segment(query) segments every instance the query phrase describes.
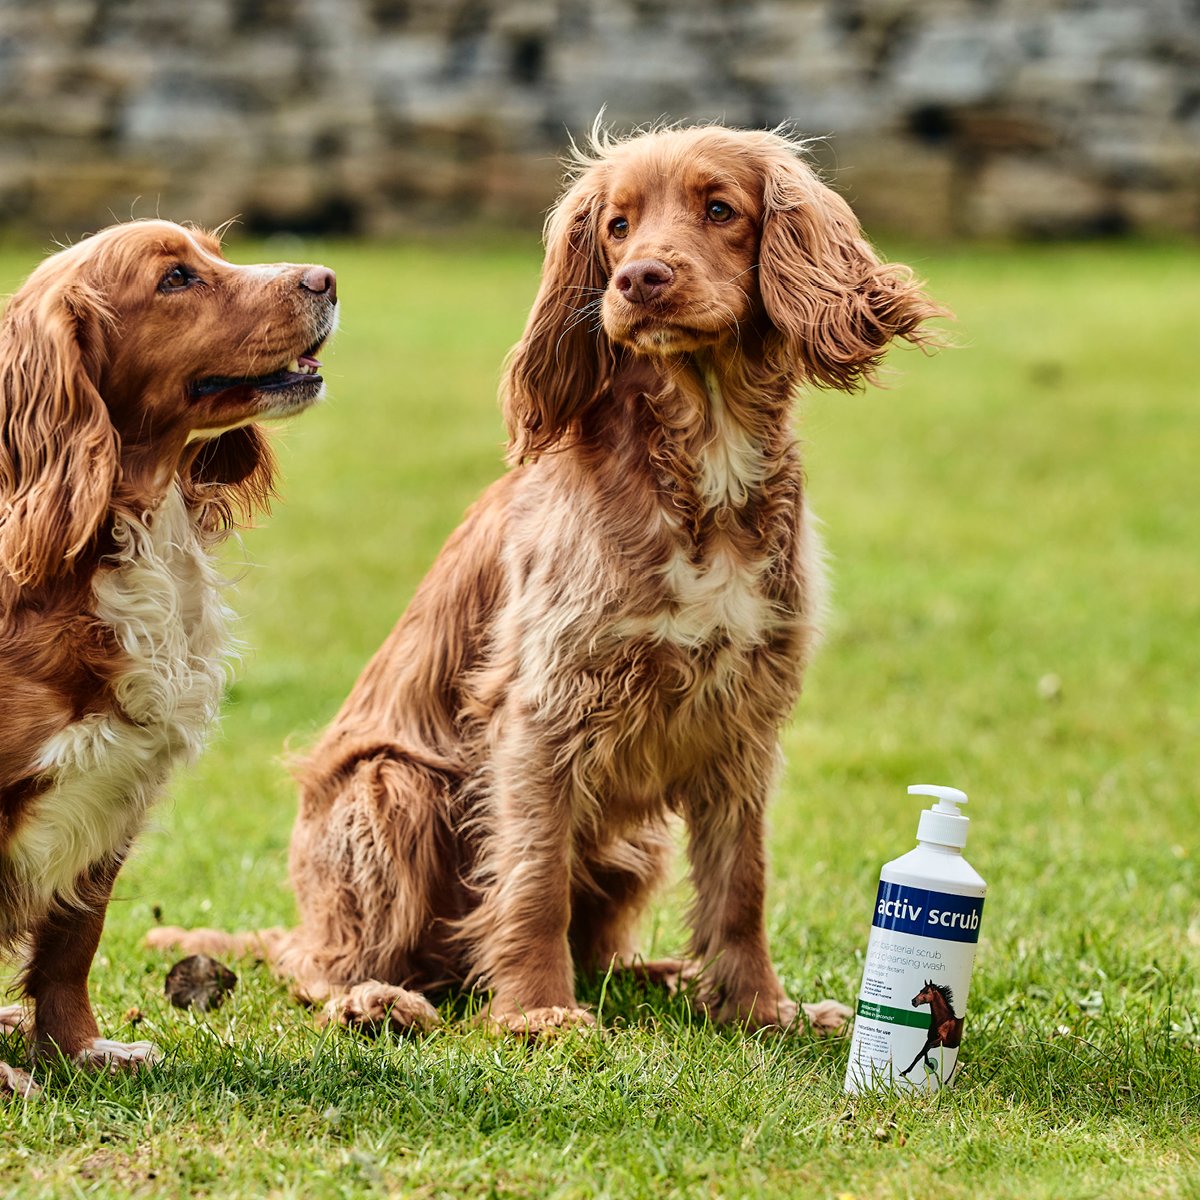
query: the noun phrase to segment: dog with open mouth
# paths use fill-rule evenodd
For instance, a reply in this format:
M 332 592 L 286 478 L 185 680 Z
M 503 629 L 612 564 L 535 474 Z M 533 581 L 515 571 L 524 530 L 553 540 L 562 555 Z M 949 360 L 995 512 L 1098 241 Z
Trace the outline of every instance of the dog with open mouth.
M 315 405 L 325 391 L 317 355 L 337 325 L 335 273 L 320 265 L 233 265 L 213 234 L 155 219 L 112 226 L 46 259 L 10 300 L 0 331 L 0 949 L 28 951 L 22 989 L 32 1003 L 34 1056 L 60 1053 L 81 1063 L 138 1066 L 154 1056 L 150 1043 L 123 1044 L 100 1038 L 86 983 L 115 877 L 171 767 L 198 754 L 218 714 L 231 646 L 213 551 L 225 534 L 266 508 L 273 493 L 274 460 L 261 424 Z M 16 1028 L 28 1014 L 20 1005 L 0 1009 L 0 1028 Z

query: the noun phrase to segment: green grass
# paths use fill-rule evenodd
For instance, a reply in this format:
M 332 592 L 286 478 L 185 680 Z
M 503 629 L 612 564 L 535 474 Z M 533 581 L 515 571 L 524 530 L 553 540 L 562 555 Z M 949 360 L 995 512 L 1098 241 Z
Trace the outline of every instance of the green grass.
M 248 651 L 214 746 L 197 767 L 180 773 L 120 882 L 93 977 L 93 997 L 109 1036 L 153 1037 L 167 1061 L 145 1077 L 85 1078 L 57 1068 L 38 1102 L 1 1109 L 0 1188 L 14 1195 L 411 1196 L 1200 1197 L 1200 704 L 1196 698 L 1200 613 L 1195 326 L 1200 307 L 1200 251 L 1144 246 L 909 251 L 937 296 L 957 311 L 959 348 L 932 358 L 896 353 L 892 387 L 861 396 L 813 395 L 801 405 L 811 496 L 826 525 L 836 583 L 834 619 L 786 741 L 788 768 L 774 805 L 769 919 L 775 960 L 796 998 L 854 997 L 879 864 L 910 847 L 919 806 L 903 792 L 910 781 L 952 782 L 971 792 L 971 859 L 991 885 L 970 1004 L 960 1086 L 932 1100 L 842 1097 L 846 1043 L 713 1032 L 668 997 L 613 987 L 604 996 L 605 1035 L 527 1051 L 457 1023 L 418 1042 L 320 1032 L 263 969 L 245 968 L 231 1002 L 208 1018 L 172 1010 L 161 995 L 166 961 L 139 947 L 158 910 L 166 923 L 249 927 L 291 919 L 285 855 L 294 802 L 280 753 L 305 744 L 331 715 L 470 500 L 500 470 L 502 432 L 494 398 L 501 356 L 518 333 L 537 281 L 537 248 L 233 247 L 233 258 L 306 254 L 338 267 L 345 319 L 328 361 L 331 400 L 280 435 L 284 497 L 267 526 L 246 535 L 235 601 Z M 677 887 L 654 913 L 646 942 L 661 953 L 679 947 L 683 898 Z M 10 249 L 0 261 L 0 286 L 13 286 L 35 256 Z M 1042 699 L 1039 680 L 1061 679 L 1058 699 Z

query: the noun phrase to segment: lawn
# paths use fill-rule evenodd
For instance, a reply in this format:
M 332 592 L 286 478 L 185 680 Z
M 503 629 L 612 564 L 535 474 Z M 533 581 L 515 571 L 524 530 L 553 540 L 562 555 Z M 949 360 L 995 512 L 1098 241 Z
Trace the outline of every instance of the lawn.
M 93 976 L 93 997 L 109 1037 L 152 1037 L 166 1053 L 161 1067 L 140 1077 L 88 1078 L 57 1067 L 38 1101 L 1 1107 L 0 1191 L 27 1199 L 68 1195 L 532 1197 L 1200 1197 L 1200 524 L 1194 348 L 1200 305 L 1200 250 L 1166 246 L 903 249 L 958 317 L 954 351 L 893 354 L 890 388 L 858 396 L 811 394 L 798 407 L 812 499 L 825 522 L 837 590 L 829 634 L 786 738 L 787 769 L 774 804 L 769 919 L 775 961 L 797 1000 L 856 995 L 879 864 L 911 847 L 919 806 L 903 789 L 916 780 L 956 784 L 971 793 L 969 858 L 990 883 L 958 1087 L 933 1099 L 842 1096 L 847 1042 L 711 1031 L 666 995 L 586 983 L 606 1032 L 527 1051 L 456 1021 L 418 1041 L 320 1031 L 264 969 L 245 965 L 232 1000 L 208 1017 L 171 1009 L 161 993 L 168 960 L 140 948 L 153 921 L 247 928 L 291 919 L 285 857 L 295 798 L 281 757 L 309 742 L 335 709 L 471 499 L 502 468 L 497 372 L 537 287 L 537 246 L 233 245 L 231 258 L 318 257 L 339 269 L 343 327 L 327 357 L 330 400 L 279 434 L 283 499 L 229 560 L 245 653 L 215 744 L 197 766 L 179 774 L 121 879 Z M 646 929 L 647 950 L 679 948 L 684 893 L 666 893 Z M 12 289 L 37 255 L 11 246 L 0 255 L 0 287 Z

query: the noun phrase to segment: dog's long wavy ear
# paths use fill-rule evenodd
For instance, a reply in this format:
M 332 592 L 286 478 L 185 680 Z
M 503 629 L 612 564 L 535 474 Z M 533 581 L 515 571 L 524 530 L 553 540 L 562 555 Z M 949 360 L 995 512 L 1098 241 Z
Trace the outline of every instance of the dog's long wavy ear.
M 13 298 L 0 325 L 0 568 L 22 586 L 36 586 L 57 571 L 68 568 L 97 535 L 110 507 L 119 472 L 118 437 L 97 387 L 113 317 L 100 295 L 77 277 L 62 270 L 50 259 Z
M 928 298 L 908 266 L 882 262 L 866 240 L 848 203 L 821 182 L 788 141 L 776 135 L 767 135 L 771 141 L 764 162 L 764 215 L 759 257 L 759 286 L 767 317 L 780 335 L 776 346 L 786 361 L 780 365 L 823 385 L 851 392 L 873 380 L 888 344 L 897 337 L 925 347 L 941 343 L 938 331 L 924 327 L 929 318 L 950 315 Z
M 214 532 L 249 523 L 258 512 L 268 513 L 275 491 L 275 458 L 266 433 L 261 427 L 253 424 L 232 429 L 201 442 L 184 480 L 188 505 L 202 511 L 201 523 Z
M 613 350 L 600 325 L 599 304 L 608 279 L 595 240 L 598 207 L 602 202 L 602 178 L 594 165 L 569 189 L 548 217 L 545 232 L 546 253 L 540 287 L 522 338 L 508 355 L 502 389 L 502 404 L 509 437 L 509 461 L 534 458 L 557 442 L 603 390 L 611 375 Z

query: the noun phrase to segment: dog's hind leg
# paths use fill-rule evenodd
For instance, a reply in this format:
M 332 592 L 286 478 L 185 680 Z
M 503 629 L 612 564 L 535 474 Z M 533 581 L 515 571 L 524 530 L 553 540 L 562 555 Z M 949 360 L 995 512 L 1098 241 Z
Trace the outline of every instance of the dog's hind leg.
M 217 957 L 254 958 L 267 962 L 275 974 L 290 980 L 299 1001 L 322 1009 L 322 1021 L 371 1029 L 389 1023 L 400 1028 L 427 1028 L 439 1021 L 436 1011 L 420 993 L 404 986 L 416 978 L 459 979 L 462 973 L 455 964 L 459 953 L 445 931 L 463 904 L 459 848 L 450 830 L 451 782 L 444 773 L 412 761 L 403 754 L 381 751 L 355 762 L 349 769 L 304 787 L 291 845 L 290 873 L 301 918 L 298 928 L 237 932 L 164 926 L 151 930 L 144 940 L 149 947 Z
M 389 1021 L 395 1026 L 425 1028 L 439 1020 L 432 1006 L 408 985 L 420 980 L 454 981 L 463 975 L 447 924 L 463 905 L 461 848 L 451 829 L 452 782 L 445 774 L 394 752 L 379 751 L 317 787 L 306 787 L 292 841 L 291 877 L 301 915 L 301 926 L 286 940 L 275 964 L 280 973 L 292 977 L 298 995 L 311 1003 L 324 1003 L 324 1020 L 360 1027 L 373 1027 Z

